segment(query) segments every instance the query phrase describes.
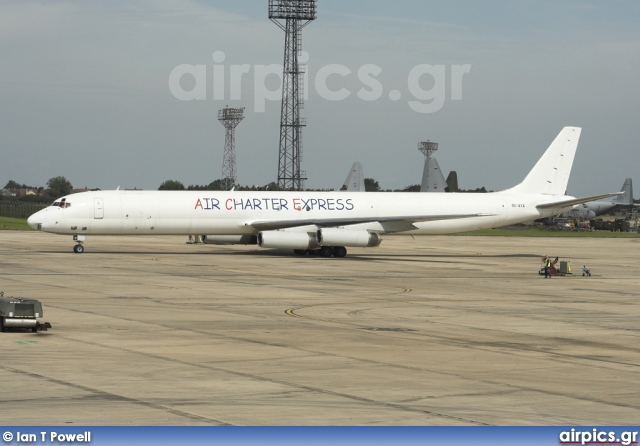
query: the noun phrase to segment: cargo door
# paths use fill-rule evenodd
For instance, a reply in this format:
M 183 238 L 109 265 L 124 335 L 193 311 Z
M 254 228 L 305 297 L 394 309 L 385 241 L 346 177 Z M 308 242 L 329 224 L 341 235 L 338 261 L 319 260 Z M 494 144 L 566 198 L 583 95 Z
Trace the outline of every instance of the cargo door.
M 128 192 L 121 195 L 122 209 L 125 223 L 124 228 L 138 230 L 144 233 L 154 230 L 156 224 L 158 209 L 158 205 L 150 194 L 143 194 L 132 192 Z
M 103 219 L 104 217 L 104 208 L 103 199 L 101 198 L 94 198 L 94 219 Z

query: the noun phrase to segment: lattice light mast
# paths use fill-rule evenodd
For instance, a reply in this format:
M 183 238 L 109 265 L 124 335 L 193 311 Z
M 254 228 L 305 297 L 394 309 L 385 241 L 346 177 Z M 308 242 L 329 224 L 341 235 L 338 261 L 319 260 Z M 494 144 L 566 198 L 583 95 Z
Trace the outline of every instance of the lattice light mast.
M 438 143 L 427 140 L 428 141 L 419 143 L 418 147 L 420 151 L 424 154 L 427 159 L 430 159 L 432 154 L 438 150 Z
M 302 190 L 304 185 L 304 174 L 301 170 L 302 152 L 302 127 L 306 126 L 306 121 L 300 115 L 300 111 L 303 106 L 304 94 L 304 71 L 299 63 L 302 41 L 302 29 L 312 21 L 316 19 L 317 7 L 317 0 L 269 0 L 269 18 L 285 32 L 285 39 L 280 138 L 278 173 L 278 185 L 281 190 Z
M 222 170 L 222 182 L 223 190 L 231 190 L 236 184 L 237 179 L 236 168 L 235 141 L 235 129 L 240 122 L 244 119 L 244 108 L 225 108 L 218 111 L 218 119 L 226 130 L 225 143 Z

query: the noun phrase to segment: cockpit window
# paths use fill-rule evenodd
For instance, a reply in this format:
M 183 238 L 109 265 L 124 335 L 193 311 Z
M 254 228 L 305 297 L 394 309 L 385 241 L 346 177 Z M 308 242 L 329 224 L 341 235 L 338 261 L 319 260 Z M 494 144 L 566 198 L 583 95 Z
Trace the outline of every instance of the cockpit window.
M 71 205 L 72 204 L 65 201 L 67 200 L 63 198 L 63 199 L 59 201 L 56 201 L 50 206 L 64 208 L 69 208 Z

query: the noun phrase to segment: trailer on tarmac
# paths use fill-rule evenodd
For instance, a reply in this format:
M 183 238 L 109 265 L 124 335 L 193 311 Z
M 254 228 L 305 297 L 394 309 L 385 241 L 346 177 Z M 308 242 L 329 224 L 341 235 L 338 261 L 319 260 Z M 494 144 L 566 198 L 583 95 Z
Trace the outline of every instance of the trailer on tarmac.
M 37 319 L 43 317 L 43 312 L 42 305 L 38 300 L 18 297 L 5 297 L 3 292 L 0 292 L 0 332 L 5 332 L 9 328 L 23 328 L 30 329 L 35 333 L 38 331 L 45 331 L 51 327 L 51 324 L 47 322 L 39 322 Z

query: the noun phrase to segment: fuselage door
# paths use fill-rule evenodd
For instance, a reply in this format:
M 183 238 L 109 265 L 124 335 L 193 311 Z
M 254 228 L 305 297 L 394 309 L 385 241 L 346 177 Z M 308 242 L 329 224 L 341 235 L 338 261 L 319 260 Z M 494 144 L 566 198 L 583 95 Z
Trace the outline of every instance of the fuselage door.
M 103 199 L 101 198 L 94 198 L 94 218 L 97 219 L 103 219 L 104 215 L 104 208 Z

